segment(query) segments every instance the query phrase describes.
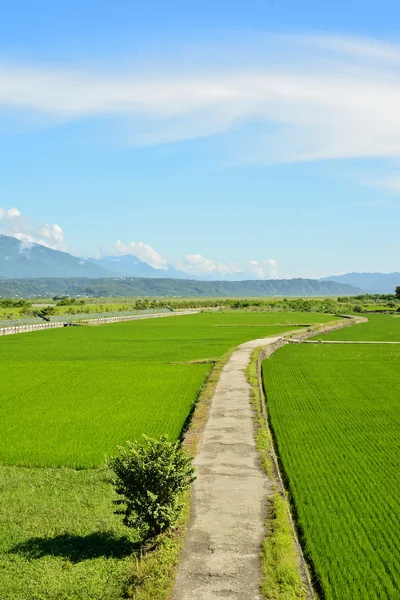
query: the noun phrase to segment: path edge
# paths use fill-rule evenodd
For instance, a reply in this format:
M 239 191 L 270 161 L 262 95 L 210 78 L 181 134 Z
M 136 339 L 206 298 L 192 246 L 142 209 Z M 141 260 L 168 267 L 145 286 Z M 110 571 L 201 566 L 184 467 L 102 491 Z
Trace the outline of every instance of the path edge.
M 178 568 L 180 563 L 191 513 L 191 488 L 182 493 L 183 511 L 174 529 L 161 535 L 148 550 L 144 549 L 131 575 L 131 582 L 126 591 L 127 597 L 137 600 L 172 600 Z M 235 347 L 223 355 L 212 367 L 198 394 L 188 427 L 184 433 L 182 441 L 182 445 L 188 455 L 192 458 L 196 455 L 209 414 L 212 399 L 222 370 L 236 349 Z
M 246 370 L 246 375 L 251 388 L 254 416 L 256 423 L 256 443 L 258 433 L 257 429 L 264 428 L 265 435 L 268 440 L 268 457 L 265 456 L 265 448 L 257 447 L 263 469 L 269 477 L 273 477 L 274 487 L 284 501 L 288 527 L 290 527 L 292 540 L 297 556 L 298 572 L 304 587 L 304 591 L 308 600 L 317 600 L 318 596 L 312 583 L 311 570 L 304 556 L 298 533 L 297 526 L 293 517 L 291 501 L 282 476 L 278 454 L 276 447 L 276 442 L 271 429 L 268 413 L 267 395 L 264 389 L 262 373 L 262 362 L 268 358 L 277 350 L 289 343 L 300 343 L 315 336 L 351 326 L 368 322 L 368 318 L 351 315 L 334 315 L 344 320 L 338 323 L 337 321 L 313 326 L 295 333 L 289 332 L 274 344 L 262 347 L 255 348 L 251 356 L 250 364 Z M 268 533 L 271 529 L 271 516 L 268 510 L 263 547 L 268 538 Z M 264 571 L 264 565 L 262 565 L 263 571 L 263 584 L 267 579 L 268 574 Z M 252 377 L 252 367 L 256 369 L 256 381 Z M 319 343 L 318 338 L 308 343 Z M 271 501 L 272 496 L 267 500 Z M 264 598 L 268 597 L 263 593 Z

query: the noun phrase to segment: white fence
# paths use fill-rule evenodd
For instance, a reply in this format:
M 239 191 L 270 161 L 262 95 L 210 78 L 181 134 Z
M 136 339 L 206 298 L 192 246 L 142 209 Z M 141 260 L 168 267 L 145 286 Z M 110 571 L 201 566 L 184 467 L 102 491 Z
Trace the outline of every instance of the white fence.
M 59 328 L 64 326 L 62 322 L 57 322 L 51 323 L 52 322 L 48 323 L 27 325 L 13 326 L 15 327 L 0 328 L 0 336 L 8 335 L 12 334 L 23 333 L 40 330 L 46 329 Z
M 201 309 L 186 309 L 188 310 L 183 310 L 171 312 L 137 315 L 129 315 L 109 317 L 102 317 L 84 320 L 79 322 L 96 325 L 111 323 L 145 319 L 193 314 L 199 313 Z M 28 325 L 23 325 L 5 328 L 0 328 L 0 336 L 15 334 L 48 329 L 65 327 L 63 322 L 50 322 L 48 323 L 44 323 Z

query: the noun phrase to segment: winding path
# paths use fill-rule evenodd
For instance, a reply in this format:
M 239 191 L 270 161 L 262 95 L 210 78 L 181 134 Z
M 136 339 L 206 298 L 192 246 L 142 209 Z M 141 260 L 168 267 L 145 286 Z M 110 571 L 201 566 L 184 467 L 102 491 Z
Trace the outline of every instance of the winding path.
M 215 600 L 219 598 L 227 599 L 254 600 L 261 598 L 259 591 L 261 580 L 260 548 L 264 537 L 265 509 L 272 484 L 260 467 L 254 439 L 253 413 L 250 401 L 250 388 L 244 372 L 250 361 L 251 353 L 255 348 L 276 343 L 282 336 L 254 340 L 243 344 L 234 352 L 222 371 L 212 402 L 209 416 L 195 462 L 198 477 L 193 486 L 191 518 L 174 590 L 173 600 Z

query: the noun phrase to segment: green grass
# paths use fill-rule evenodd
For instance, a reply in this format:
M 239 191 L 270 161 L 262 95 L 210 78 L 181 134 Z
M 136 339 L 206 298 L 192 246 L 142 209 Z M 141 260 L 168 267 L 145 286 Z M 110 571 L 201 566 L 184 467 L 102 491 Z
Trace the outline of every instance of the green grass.
M 261 592 L 266 600 L 308 600 L 308 593 L 300 575 L 297 551 L 295 547 L 292 527 L 289 520 L 289 510 L 288 501 L 281 496 L 276 489 L 273 494 L 268 500 L 268 504 L 266 528 L 266 536 L 263 542 L 261 556 L 263 572 L 263 578 L 261 588 Z
M 105 453 L 115 453 L 115 446 L 145 433 L 154 436 L 167 432 L 173 438 L 177 437 L 210 370 L 210 364 L 184 364 L 190 361 L 221 357 L 226 351 L 242 342 L 292 329 L 292 323 L 326 322 L 332 318 L 326 315 L 234 312 L 154 319 L 96 327 L 65 328 L 0 338 L 1 423 L 0 454 L 3 465 L 0 469 L 0 600 L 76 600 L 80 599 L 113 600 L 129 597 L 146 600 L 166 600 L 171 588 L 171 573 L 178 558 L 181 539 L 163 538 L 162 544 L 138 564 L 133 552 L 137 536 L 121 525 L 121 518 L 113 514 L 113 489 L 103 468 L 83 469 L 103 465 Z M 47 468 L 50 464 L 80 467 L 79 471 L 69 468 Z M 286 327 L 262 326 L 286 322 Z
M 108 472 L 100 470 L 76 471 L 69 469 L 48 469 L 0 467 L 0 600 L 80 600 L 84 599 L 111 600 L 124 597 L 128 580 L 135 567 L 134 545 L 137 540 L 132 532 L 121 524 L 121 519 L 114 515 L 111 506 L 113 491 L 108 478 Z
M 368 317 L 368 323 L 364 323 L 340 329 L 324 335 L 319 335 L 318 338 L 325 340 L 355 340 L 378 341 L 400 341 L 400 318 L 390 315 L 369 314 L 367 315 L 358 315 Z
M 400 346 L 322 345 L 285 346 L 264 362 L 263 371 L 271 421 L 279 453 L 292 497 L 306 554 L 315 569 L 315 578 L 326 600 L 394 600 L 400 598 L 400 542 L 398 534 L 400 523 Z

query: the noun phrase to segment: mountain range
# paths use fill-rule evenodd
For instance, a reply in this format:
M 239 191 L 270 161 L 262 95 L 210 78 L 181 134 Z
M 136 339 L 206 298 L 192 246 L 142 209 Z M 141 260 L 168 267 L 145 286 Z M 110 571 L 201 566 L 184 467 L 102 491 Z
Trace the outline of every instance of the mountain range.
M 254 295 L 279 294 L 294 295 L 298 293 L 302 295 L 352 295 L 364 292 L 371 293 L 393 293 L 396 286 L 400 284 L 400 273 L 351 273 L 326 277 L 316 280 L 295 279 L 289 280 L 268 280 L 268 285 L 245 272 L 235 273 L 229 277 L 230 281 L 224 280 L 214 281 L 215 277 L 189 275 L 169 265 L 166 269 L 157 269 L 130 254 L 126 255 L 84 259 L 39 244 L 22 242 L 14 237 L 0 234 L 0 278 L 13 279 L 57 278 L 64 280 L 70 278 L 111 280 L 117 278 L 143 278 L 149 282 L 153 279 L 164 280 L 159 286 L 159 292 L 167 294 L 172 292 L 178 295 L 203 294 L 202 289 L 209 288 L 210 295 L 231 293 L 235 295 Z M 169 279 L 186 281 L 179 291 L 173 283 L 168 283 Z M 139 290 L 149 289 L 150 293 L 158 287 L 154 284 L 141 285 Z M 214 284 L 210 287 L 206 285 L 196 288 L 195 283 Z M 290 292 L 290 286 L 283 283 L 291 281 L 294 292 Z M 299 285 L 299 281 L 312 283 Z M 236 288 L 229 285 L 237 282 Z M 129 289 L 133 290 L 131 283 Z
M 203 281 L 212 280 L 225 279 L 221 274 L 209 274 L 205 276 L 190 274 L 178 270 L 168 264 L 166 269 L 157 269 L 130 254 L 97 258 L 93 257 L 86 259 L 75 257 L 67 253 L 52 249 L 39 244 L 22 242 L 13 237 L 0 234 L 0 277 L 16 278 L 51 277 L 75 277 L 104 278 L 112 276 L 129 277 L 188 279 Z M 228 275 L 230 280 L 244 280 L 257 279 L 253 274 L 241 272 Z
M 373 272 L 371 273 L 351 273 L 323 278 L 319 281 L 330 281 L 338 283 L 347 284 L 358 287 L 364 292 L 374 294 L 374 293 L 383 294 L 393 294 L 396 287 L 400 285 L 400 272 L 386 273 Z
M 75 257 L 65 252 L 54 250 L 39 244 L 24 243 L 13 237 L 4 235 L 0 235 L 0 277 L 13 278 L 61 277 L 88 277 L 92 278 L 112 276 L 114 274 L 103 267 L 80 258 Z
M 114 297 L 234 297 L 309 296 L 320 297 L 357 294 L 361 290 L 348 285 L 327 281 L 323 282 L 316 280 L 307 279 L 239 281 L 200 281 L 165 278 L 127 278 L 68 278 L 0 279 L 0 297 L 44 297 L 65 296 Z
M 107 256 L 100 258 L 93 258 L 85 259 L 73 256 L 65 252 L 55 250 L 39 244 L 22 242 L 13 237 L 0 234 L 0 277 L 15 278 L 59 277 L 66 278 L 72 277 L 93 278 L 105 278 L 114 276 L 129 277 L 192 279 L 198 280 L 203 279 L 177 270 L 169 264 L 167 269 L 157 269 L 129 254 L 120 256 Z M 243 273 L 242 279 L 249 277 Z

